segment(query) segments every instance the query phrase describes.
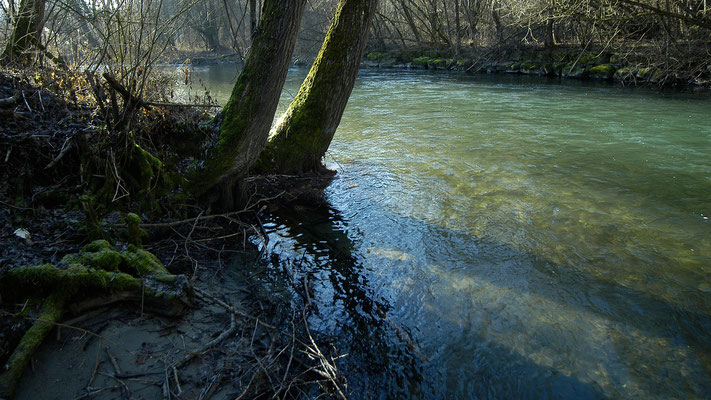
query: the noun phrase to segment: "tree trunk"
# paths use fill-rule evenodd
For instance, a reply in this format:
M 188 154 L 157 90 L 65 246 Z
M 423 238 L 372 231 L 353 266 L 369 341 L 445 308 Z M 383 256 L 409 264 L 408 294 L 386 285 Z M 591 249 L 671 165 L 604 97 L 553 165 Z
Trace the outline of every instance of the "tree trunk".
M 555 47 L 554 26 L 554 22 L 551 16 L 549 18 L 546 23 L 544 46 L 547 49 L 551 49 Z
M 257 27 L 257 19 L 256 0 L 249 0 L 250 25 L 250 35 L 252 38 L 256 31 Z
M 257 168 L 263 171 L 287 173 L 301 173 L 309 171 L 317 171 L 323 168 L 321 160 L 329 146 L 343 113 L 354 84 L 362 58 L 367 39 L 368 26 L 376 10 L 377 0 L 340 0 L 336 14 L 316 60 L 293 101 L 272 130 L 268 146 L 260 157 Z
M 461 33 L 460 10 L 460 0 L 455 0 L 455 56 L 459 57 L 461 49 Z
M 22 0 L 19 7 L 19 11 L 16 17 L 12 33 L 8 41 L 5 49 L 0 58 L 3 63 L 18 61 L 30 60 L 31 58 L 28 52 L 32 50 L 39 50 L 41 35 L 44 26 L 45 0 Z
M 289 66 L 306 0 L 265 0 L 260 24 L 244 68 L 238 78 L 228 102 L 222 112 L 223 119 L 221 124 L 218 143 L 209 155 L 205 167 L 192 176 L 192 194 L 199 196 L 204 195 L 219 185 L 227 191 L 231 191 L 234 182 L 246 176 L 265 146 Z M 231 201 L 229 192 L 223 192 L 223 202 L 228 205 Z
M 419 30 L 416 25 L 410 11 L 409 6 L 405 2 L 405 0 L 400 0 L 400 4 L 402 8 L 404 15 L 409 26 L 415 37 L 416 42 L 418 46 L 422 46 L 422 40 L 419 33 Z
M 498 1 L 494 0 L 491 7 L 491 12 L 492 18 L 494 22 L 496 30 L 498 45 L 502 45 L 503 35 L 503 25 L 500 18 L 498 11 L 499 6 Z

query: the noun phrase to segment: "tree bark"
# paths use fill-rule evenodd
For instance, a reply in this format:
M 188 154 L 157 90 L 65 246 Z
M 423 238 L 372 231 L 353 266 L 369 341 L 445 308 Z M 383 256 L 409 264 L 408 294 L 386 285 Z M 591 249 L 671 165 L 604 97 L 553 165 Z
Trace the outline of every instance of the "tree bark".
M 228 102 L 223 110 L 218 142 L 209 155 L 205 167 L 194 174 L 191 178 L 191 188 L 194 195 L 201 196 L 219 186 L 229 191 L 236 181 L 246 176 L 256 161 L 266 143 L 290 62 L 306 0 L 265 0 L 260 24 L 244 68 L 238 78 Z M 228 198 L 222 201 L 228 205 L 232 199 Z M 223 196 L 230 196 L 225 192 Z
M 287 110 L 273 128 L 268 146 L 260 157 L 257 167 L 260 171 L 287 173 L 300 173 L 324 169 L 321 161 L 328 148 L 341 119 L 356 78 L 367 40 L 368 26 L 376 10 L 377 0 L 340 0 L 335 16 L 319 54 L 296 96 Z
M 256 0 L 249 0 L 250 25 L 250 30 L 251 36 L 253 36 L 256 30 L 257 26 L 257 19 Z
M 551 15 L 546 22 L 545 36 L 544 43 L 544 47 L 547 49 L 551 49 L 555 47 L 554 26 L 554 22 Z
M 10 37 L 0 59 L 4 63 L 31 59 L 28 52 L 32 50 L 39 50 L 41 35 L 44 26 L 45 0 L 22 0 L 19 7 L 19 11 L 15 19 L 15 23 Z
M 455 0 L 455 56 L 459 57 L 461 50 L 461 33 L 460 10 L 460 0 Z
M 402 8 L 404 15 L 409 26 L 415 37 L 416 42 L 419 47 L 423 43 L 419 33 L 419 30 L 416 25 L 410 11 L 409 6 L 405 2 L 405 0 L 400 0 L 400 4 Z

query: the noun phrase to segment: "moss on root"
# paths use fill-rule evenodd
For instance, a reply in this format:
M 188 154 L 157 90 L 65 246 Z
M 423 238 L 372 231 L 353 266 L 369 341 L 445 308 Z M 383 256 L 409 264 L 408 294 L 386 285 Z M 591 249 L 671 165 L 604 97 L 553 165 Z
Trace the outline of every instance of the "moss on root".
M 147 233 L 140 228 L 141 219 L 137 214 L 133 213 L 128 213 L 126 216 L 127 231 L 129 244 L 130 243 L 136 246 L 141 247 L 143 238 L 147 237 Z
M 107 240 L 97 240 L 83 247 L 81 253 L 67 255 L 62 259 L 61 263 L 66 265 L 77 264 L 84 265 L 107 271 L 119 271 L 144 277 L 152 276 L 164 280 L 171 275 L 157 258 L 153 254 L 134 245 L 129 245 L 125 251 L 117 251 Z
M 145 298 L 146 306 L 164 315 L 180 315 L 186 310 L 193 290 L 184 275 L 171 275 L 156 257 L 149 252 L 130 245 L 123 251 L 118 251 L 107 240 L 97 240 L 87 245 L 77 254 L 68 255 L 63 258 L 60 266 L 45 264 L 7 270 L 0 278 L 0 290 L 7 299 L 25 299 L 28 295 L 35 296 L 46 295 L 41 314 L 25 334 L 9 359 L 6 369 L 0 376 L 0 398 L 11 397 L 23 372 L 35 351 L 62 315 L 66 304 L 71 299 L 83 299 L 121 294 L 132 294 L 137 299 Z M 122 299 L 131 296 L 117 296 Z
M 36 350 L 41 344 L 46 336 L 51 330 L 56 322 L 61 318 L 65 304 L 70 296 L 65 293 L 56 292 L 49 296 L 44 302 L 41 313 L 32 326 L 24 335 L 7 362 L 6 371 L 0 375 L 0 398 L 10 398 L 14 392 L 25 368 L 29 365 L 32 356 Z
M 152 185 L 158 177 L 163 166 L 162 162 L 152 154 L 141 147 L 137 144 L 134 144 L 132 155 L 132 159 L 135 165 L 138 169 L 137 174 L 138 185 L 144 193 L 145 192 L 149 191 Z

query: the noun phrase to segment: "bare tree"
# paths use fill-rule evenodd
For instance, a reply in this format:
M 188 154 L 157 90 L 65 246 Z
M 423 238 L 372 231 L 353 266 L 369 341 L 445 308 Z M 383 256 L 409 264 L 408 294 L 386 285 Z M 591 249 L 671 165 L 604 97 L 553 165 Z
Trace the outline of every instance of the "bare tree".
M 22 61 L 29 61 L 33 58 L 31 52 L 40 50 L 41 44 L 41 36 L 45 21 L 45 0 L 21 0 L 18 12 L 12 17 L 13 22 L 12 32 L 0 59 L 4 63 Z

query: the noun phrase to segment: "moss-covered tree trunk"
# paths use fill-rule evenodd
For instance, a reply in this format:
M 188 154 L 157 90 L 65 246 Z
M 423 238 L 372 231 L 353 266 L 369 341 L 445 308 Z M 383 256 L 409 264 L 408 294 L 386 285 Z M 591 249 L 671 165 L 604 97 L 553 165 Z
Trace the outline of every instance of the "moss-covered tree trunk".
M 228 102 L 224 108 L 218 143 L 210 155 L 205 167 L 191 179 L 193 193 L 199 196 L 214 192 L 218 189 L 223 190 L 222 196 L 230 196 L 223 191 L 229 191 L 236 180 L 245 177 L 256 161 L 266 143 L 290 62 L 306 0 L 265 0 L 260 23 L 244 68 L 238 78 Z M 230 201 L 223 198 L 224 203 Z
M 340 0 L 335 16 L 319 54 L 298 93 L 272 131 L 267 147 L 260 157 L 257 168 L 262 171 L 286 173 L 300 173 L 322 169 L 322 159 L 329 146 L 340 121 L 354 84 L 362 58 L 367 39 L 368 26 L 376 10 L 377 0 Z
M 19 11 L 16 16 L 12 31 L 5 48 L 0 58 L 3 63 L 13 62 L 30 59 L 28 52 L 32 50 L 38 50 L 40 46 L 41 33 L 44 26 L 45 0 L 22 0 L 19 7 Z

